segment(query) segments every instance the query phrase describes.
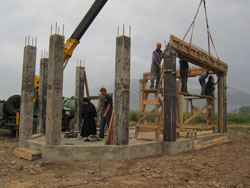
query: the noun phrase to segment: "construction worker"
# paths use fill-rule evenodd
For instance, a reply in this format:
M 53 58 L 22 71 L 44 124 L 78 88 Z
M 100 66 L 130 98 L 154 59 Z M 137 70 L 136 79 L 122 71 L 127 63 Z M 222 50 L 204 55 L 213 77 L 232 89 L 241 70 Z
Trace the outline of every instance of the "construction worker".
M 203 71 L 205 72 L 199 77 L 199 81 L 201 86 L 201 95 L 205 95 L 206 81 L 207 78 L 209 74 L 209 73 L 208 69 L 207 71 Z
M 188 74 L 189 65 L 187 61 L 181 59 L 179 60 L 180 68 L 180 75 L 182 84 L 181 91 L 181 92 L 188 93 L 187 90 Z
M 206 84 L 205 93 L 207 96 L 211 96 L 214 97 L 215 85 L 219 82 L 214 83 L 214 79 L 213 76 L 209 76 L 208 80 Z
M 98 137 L 103 138 L 104 138 L 104 131 L 106 123 L 108 128 L 110 121 L 111 118 L 113 105 L 112 96 L 108 94 L 106 89 L 105 88 L 101 88 L 100 91 L 101 93 L 104 97 L 104 108 L 105 110 L 103 116 L 101 120 L 100 127 L 100 136 Z
M 158 88 L 159 83 L 161 75 L 161 62 L 163 58 L 163 52 L 161 50 L 161 45 L 162 47 L 161 43 L 157 43 L 156 45 L 156 49 L 153 51 L 152 60 L 151 69 L 150 74 L 151 72 L 151 81 L 150 79 L 151 83 L 150 88 L 154 88 L 154 83 L 156 79 L 155 88 Z

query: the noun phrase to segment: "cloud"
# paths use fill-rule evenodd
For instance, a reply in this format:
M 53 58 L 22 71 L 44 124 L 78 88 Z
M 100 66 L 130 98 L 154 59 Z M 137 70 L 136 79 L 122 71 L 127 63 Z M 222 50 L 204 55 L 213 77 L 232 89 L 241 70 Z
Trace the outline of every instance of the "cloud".
M 132 36 L 131 78 L 139 78 L 142 73 L 149 71 L 151 60 L 151 55 L 157 41 L 161 42 L 168 41 L 170 33 L 180 37 L 184 35 L 193 18 L 194 14 L 198 7 L 199 1 L 191 0 L 165 1 L 167 0 L 125 0 L 109 0 L 106 5 L 81 40 L 81 42 L 75 51 L 64 73 L 64 95 L 69 96 L 74 94 L 75 67 L 78 59 L 86 59 L 86 68 L 88 76 L 89 84 L 91 88 L 103 84 L 109 84 L 114 82 L 115 38 L 117 35 L 117 26 L 120 25 L 120 33 L 122 33 L 122 24 L 126 24 L 126 29 L 125 33 L 128 34 L 128 25 L 132 26 Z M 37 72 L 38 74 L 39 60 L 42 49 L 48 50 L 48 46 L 51 24 L 58 22 L 62 32 L 62 24 L 65 24 L 65 38 L 69 38 L 71 34 L 94 1 L 95 0 L 52 0 L 35 1 L 31 0 L 2 0 L 0 10 L 0 21 L 1 25 L 0 36 L 0 46 L 1 54 L 0 69 L 13 71 L 8 73 L 0 71 L 1 98 L 6 98 L 11 95 L 20 92 L 21 75 L 17 72 L 22 72 L 22 64 L 24 40 L 25 36 L 30 35 L 38 38 L 37 63 Z M 246 91 L 250 94 L 250 88 L 244 86 L 248 85 L 250 64 L 248 62 L 248 55 L 250 40 L 249 35 L 250 27 L 249 23 L 250 19 L 250 1 L 220 0 L 211 0 L 207 2 L 210 27 L 220 58 L 226 61 L 229 65 L 228 84 L 233 87 Z M 207 42 L 205 21 L 203 8 L 201 10 L 195 28 L 194 38 L 193 42 L 207 50 Z M 11 85 L 13 89 L 9 89 Z

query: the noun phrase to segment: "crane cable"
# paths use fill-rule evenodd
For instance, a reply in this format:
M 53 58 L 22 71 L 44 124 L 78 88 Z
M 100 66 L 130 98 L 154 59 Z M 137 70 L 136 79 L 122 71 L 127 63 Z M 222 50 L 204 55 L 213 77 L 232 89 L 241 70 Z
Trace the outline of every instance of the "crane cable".
M 217 53 L 213 39 L 211 35 L 208 21 L 208 16 L 207 11 L 206 2 L 205 0 L 201 0 L 193 20 L 184 37 L 183 39 L 184 41 L 190 31 L 192 27 L 192 30 L 189 43 L 191 44 L 189 45 L 191 45 L 193 37 L 194 28 L 197 17 L 201 7 L 202 3 L 204 4 L 205 15 L 206 19 L 206 23 L 208 38 L 208 50 L 210 56 L 211 53 L 210 47 L 211 48 L 210 40 L 211 42 L 217 57 L 219 59 L 218 53 Z

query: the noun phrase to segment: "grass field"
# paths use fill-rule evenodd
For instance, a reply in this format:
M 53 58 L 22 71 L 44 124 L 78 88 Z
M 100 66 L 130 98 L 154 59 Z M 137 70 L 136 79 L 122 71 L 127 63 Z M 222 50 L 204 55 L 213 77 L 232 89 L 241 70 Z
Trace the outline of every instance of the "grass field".
M 228 125 L 250 125 L 250 113 L 246 114 L 240 114 L 232 113 L 228 113 L 227 116 L 227 121 Z M 130 121 L 133 121 L 138 122 L 139 116 L 139 112 L 137 111 L 130 111 Z M 204 124 L 206 123 L 204 119 L 200 116 L 199 116 L 195 118 L 193 123 L 196 124 Z M 216 113 L 215 118 L 215 124 L 217 124 L 218 120 L 218 116 Z M 152 117 L 151 117 L 147 120 L 150 122 L 154 122 L 154 118 Z

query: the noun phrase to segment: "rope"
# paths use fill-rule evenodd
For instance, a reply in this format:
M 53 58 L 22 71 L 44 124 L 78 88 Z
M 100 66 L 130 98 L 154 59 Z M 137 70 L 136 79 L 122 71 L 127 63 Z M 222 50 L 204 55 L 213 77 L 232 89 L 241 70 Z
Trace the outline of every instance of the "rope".
M 208 18 L 206 5 L 206 1 L 204 0 L 203 0 L 204 6 L 205 15 L 206 19 L 206 23 L 208 38 L 208 48 L 209 56 L 211 54 L 210 41 L 210 34 L 209 27 Z
M 210 56 L 211 52 L 211 44 L 212 42 L 212 45 L 216 54 L 217 58 L 219 59 L 218 53 L 217 53 L 214 42 L 211 35 L 209 26 L 208 17 L 207 11 L 206 0 L 200 0 L 200 3 L 196 12 L 193 20 L 187 31 L 184 36 L 183 40 L 185 40 L 185 39 L 192 28 L 190 39 L 190 45 L 191 45 L 193 37 L 195 23 L 199 12 L 202 4 L 203 2 L 205 14 L 206 19 L 206 23 L 208 39 L 208 52 Z M 210 42 L 211 40 L 211 43 Z
M 198 8 L 195 15 L 193 20 L 190 26 L 185 34 L 184 38 L 183 39 L 184 41 L 186 37 L 192 27 L 194 27 L 195 22 L 197 18 L 200 8 L 202 4 L 203 0 L 201 0 Z

